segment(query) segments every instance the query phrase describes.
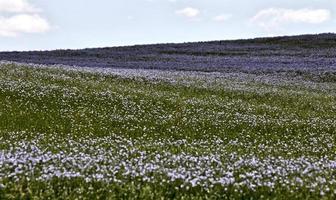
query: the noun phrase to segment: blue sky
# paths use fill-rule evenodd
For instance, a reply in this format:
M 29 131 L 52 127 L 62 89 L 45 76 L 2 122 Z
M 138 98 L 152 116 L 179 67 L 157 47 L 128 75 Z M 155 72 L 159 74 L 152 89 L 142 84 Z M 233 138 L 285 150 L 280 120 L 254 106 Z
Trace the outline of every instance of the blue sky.
M 140 44 L 197 41 L 217 40 L 282 35 L 329 32 L 336 32 L 336 0 L 0 0 L 0 50 L 31 50 L 58 49 L 115 46 Z

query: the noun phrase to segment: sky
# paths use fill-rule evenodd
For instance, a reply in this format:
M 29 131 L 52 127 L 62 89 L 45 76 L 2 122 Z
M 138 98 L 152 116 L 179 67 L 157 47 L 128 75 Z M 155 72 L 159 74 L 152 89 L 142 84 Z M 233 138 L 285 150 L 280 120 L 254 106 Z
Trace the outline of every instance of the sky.
M 132 45 L 137 44 L 170 43 L 232 39 L 249 38 L 284 35 L 292 35 L 313 33 L 336 32 L 336 0 L 0 0 L 0 51 L 27 50 L 76 49 L 94 47 L 102 47 Z

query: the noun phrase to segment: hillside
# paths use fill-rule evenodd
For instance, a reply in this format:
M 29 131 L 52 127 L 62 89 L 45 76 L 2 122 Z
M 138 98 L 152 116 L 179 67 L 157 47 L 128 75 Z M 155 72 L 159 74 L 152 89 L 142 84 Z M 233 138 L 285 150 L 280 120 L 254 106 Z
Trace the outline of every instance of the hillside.
M 185 199 L 336 199 L 336 76 L 335 35 L 330 34 L 289 37 L 265 38 L 250 40 L 223 41 L 177 44 L 164 44 L 109 48 L 36 52 L 4 52 L 0 54 L 0 199 Z M 52 65 L 30 64 L 25 63 L 59 63 L 68 65 Z M 166 70 L 138 69 L 151 68 Z
M 252 39 L 204 42 L 193 43 L 171 44 L 141 45 L 120 47 L 102 48 L 96 48 L 77 50 L 32 51 L 24 52 L 0 52 L 0 60 L 4 60 L 42 64 L 60 64 L 90 67 L 123 68 L 131 68 L 152 69 L 175 70 L 210 71 L 245 71 L 252 72 L 256 70 L 265 72 L 277 70 L 286 71 L 299 71 L 303 68 L 323 71 L 324 68 L 336 68 L 336 34 L 330 34 L 307 35 Z

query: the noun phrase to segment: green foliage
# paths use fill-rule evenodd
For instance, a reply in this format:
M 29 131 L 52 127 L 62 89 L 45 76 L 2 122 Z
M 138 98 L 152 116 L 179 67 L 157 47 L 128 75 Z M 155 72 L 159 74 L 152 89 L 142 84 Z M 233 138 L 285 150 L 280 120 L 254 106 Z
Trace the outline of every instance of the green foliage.
M 141 78 L 123 78 L 113 75 L 82 72 L 68 70 L 35 68 L 13 65 L 2 65 L 0 73 L 0 152 L 9 152 L 19 146 L 21 141 L 33 141 L 41 135 L 38 146 L 53 153 L 72 151 L 72 147 L 67 145 L 69 134 L 71 139 L 80 143 L 88 138 L 94 140 L 114 135 L 129 138 L 133 146 L 125 146 L 156 155 L 167 153 L 174 155 L 187 154 L 198 156 L 219 153 L 222 157 L 222 162 L 229 165 L 227 156 L 233 154 L 241 156 L 254 156 L 261 159 L 271 157 L 289 159 L 305 158 L 318 159 L 328 156 L 330 160 L 335 159 L 336 106 L 336 96 L 324 90 L 305 88 L 305 86 L 290 85 L 284 86 L 251 82 L 246 82 L 242 89 L 228 89 L 219 84 L 201 88 L 196 82 L 189 85 L 179 83 L 173 84 L 162 81 L 151 81 Z M 310 199 L 334 199 L 335 184 L 329 184 L 330 190 L 324 194 L 303 185 L 299 187 L 279 183 L 272 188 L 261 186 L 252 189 L 246 186 L 216 184 L 209 187 L 187 184 L 181 179 L 163 182 L 165 175 L 152 173 L 153 181 L 146 181 L 138 177 L 120 177 L 121 182 L 95 180 L 87 181 L 81 177 L 68 178 L 56 177 L 43 181 L 38 180 L 38 169 L 34 175 L 20 175 L 16 179 L 0 175 L 0 199 Z M 103 151 L 117 152 L 121 150 L 108 143 L 101 143 Z M 186 140 L 181 144 L 168 143 L 160 146 L 157 142 L 167 140 L 177 141 Z M 224 144 L 218 147 L 211 141 L 218 137 Z M 334 74 L 325 74 L 324 80 L 333 82 Z M 209 142 L 212 146 L 199 144 L 195 141 Z M 131 154 L 132 159 L 141 155 Z M 92 151 L 84 148 L 80 152 Z M 336 88 L 330 83 L 331 91 Z M 325 171 L 323 176 L 333 172 Z M 239 172 L 235 178 L 239 181 Z M 288 179 L 297 177 L 293 174 Z

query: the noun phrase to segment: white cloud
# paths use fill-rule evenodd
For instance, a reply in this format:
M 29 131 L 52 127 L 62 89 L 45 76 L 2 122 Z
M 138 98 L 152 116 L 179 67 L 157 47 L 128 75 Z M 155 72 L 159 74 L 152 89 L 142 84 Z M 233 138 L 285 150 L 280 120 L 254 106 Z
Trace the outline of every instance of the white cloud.
M 14 37 L 26 33 L 43 33 L 49 31 L 51 27 L 48 21 L 44 18 L 39 15 L 39 13 L 41 10 L 32 5 L 26 0 L 0 0 L 0 13 L 7 13 L 4 15 L 0 15 L 0 36 L 9 37 Z
M 0 0 L 0 12 L 18 13 L 32 13 L 39 12 L 39 9 L 38 9 L 33 6 L 26 0 Z
M 211 20 L 219 22 L 223 22 L 228 20 L 233 16 L 229 14 L 224 14 L 216 16 Z
M 270 8 L 259 11 L 256 15 L 251 18 L 251 22 L 269 31 L 273 29 L 280 29 L 282 25 L 293 23 L 300 23 L 317 24 L 325 22 L 331 18 L 331 12 L 326 9 L 298 9 L 296 10 L 292 9 L 274 8 Z
M 11 37 L 16 36 L 22 33 L 42 33 L 47 31 L 51 28 L 48 22 L 43 18 L 36 14 L 31 15 L 27 14 L 19 14 L 11 17 L 6 18 L 4 17 L 0 17 L 0 36 L 4 36 Z
M 200 11 L 198 9 L 190 7 L 186 7 L 188 8 L 185 8 L 181 10 L 176 11 L 176 14 L 181 15 L 186 17 L 191 18 L 197 17 L 200 13 Z

